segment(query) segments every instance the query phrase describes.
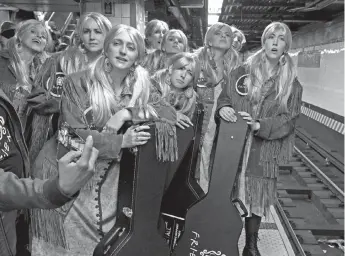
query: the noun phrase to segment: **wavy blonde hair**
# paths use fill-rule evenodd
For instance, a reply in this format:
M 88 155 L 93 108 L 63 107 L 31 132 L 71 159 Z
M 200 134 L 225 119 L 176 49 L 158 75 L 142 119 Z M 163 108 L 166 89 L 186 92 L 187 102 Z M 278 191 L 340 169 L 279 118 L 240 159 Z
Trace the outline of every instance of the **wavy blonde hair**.
M 262 49 L 259 50 L 252 55 L 248 58 L 245 64 L 249 67 L 249 73 L 248 94 L 251 100 L 258 101 L 260 94 L 260 88 L 269 77 L 266 71 L 265 60 L 266 62 L 266 55 L 265 51 L 263 47 L 267 38 L 273 33 L 278 30 L 282 30 L 284 34 L 284 39 L 286 44 L 284 54 L 279 58 L 279 63 L 277 69 L 277 78 L 278 82 L 275 83 L 276 90 L 277 94 L 276 99 L 280 101 L 280 106 L 283 110 L 287 110 L 287 102 L 289 97 L 291 93 L 292 87 L 293 82 L 296 77 L 296 68 L 291 57 L 288 53 L 292 43 L 292 36 L 291 31 L 287 25 L 283 23 L 279 22 L 273 22 L 266 27 L 262 35 L 261 40 Z
M 240 45 L 239 49 L 236 51 L 240 51 L 243 45 L 244 44 L 246 43 L 246 39 L 244 34 L 241 30 L 237 28 L 233 25 L 232 24 L 231 28 L 234 35 L 234 39 L 236 36 L 236 34 L 239 36 L 241 40 L 239 41 Z
M 134 74 L 130 75 L 131 71 L 130 70 L 122 82 L 123 86 L 129 87 L 132 92 L 132 97 L 127 107 L 132 107 L 136 106 L 140 108 L 139 116 L 143 118 L 148 118 L 151 116 L 157 116 L 155 110 L 148 103 L 151 84 L 148 72 L 138 64 L 144 59 L 145 53 L 144 38 L 137 29 L 123 24 L 119 24 L 112 28 L 107 35 L 104 42 L 104 53 L 108 51 L 110 45 L 115 37 L 123 31 L 127 32 L 129 36 L 135 45 L 138 52 L 137 64 L 133 63 Z M 91 105 L 92 106 L 95 120 L 94 121 L 96 125 L 100 127 L 104 126 L 111 116 L 117 109 L 117 103 L 112 86 L 107 77 L 107 73 L 104 69 L 105 65 L 105 55 L 102 55 L 91 69 L 90 77 L 88 79 L 89 94 Z
M 33 20 L 27 20 L 22 22 L 17 25 L 16 32 L 14 36 L 8 40 L 7 46 L 10 57 L 10 63 L 14 70 L 17 82 L 23 86 L 28 86 L 32 84 L 30 80 L 29 71 L 23 61 L 20 57 L 19 52 L 19 46 L 23 40 L 23 37 L 26 32 L 33 27 L 38 26 L 42 26 L 45 30 L 47 34 L 46 43 L 47 48 L 49 37 L 49 31 L 46 26 L 41 21 Z M 41 65 L 48 56 L 44 50 L 41 53 L 37 53 L 33 61 L 37 58 Z
M 205 35 L 204 46 L 195 51 L 195 53 L 198 57 L 201 63 L 204 74 L 208 78 L 209 78 L 212 83 L 216 83 L 219 79 L 218 78 L 217 73 L 212 66 L 211 59 L 210 50 L 212 50 L 212 46 L 210 46 L 210 42 L 215 33 L 224 27 L 228 28 L 229 32 L 233 35 L 232 28 L 227 24 L 218 22 L 209 27 Z M 239 66 L 239 57 L 237 52 L 232 47 L 232 42 L 230 48 L 226 52 L 224 56 L 224 70 L 223 74 L 227 75 L 233 70 Z
M 87 67 L 87 58 L 78 48 L 72 47 L 61 52 L 59 56 L 59 61 L 60 67 L 62 71 L 65 75 L 69 75 L 86 69 Z
M 166 68 L 169 60 L 167 56 L 166 55 L 165 51 L 161 50 L 156 50 L 146 55 L 143 63 L 142 66 L 148 70 L 151 75 L 152 75 L 157 71 Z M 172 29 L 173 30 L 169 30 L 163 37 L 161 46 L 163 50 L 163 48 L 169 35 L 176 33 L 177 34 L 182 37 L 183 45 L 184 45 L 183 52 L 187 52 L 189 51 L 188 40 L 185 34 L 180 30 Z
M 90 19 L 93 19 L 101 30 L 102 30 L 103 33 L 107 34 L 110 30 L 112 28 L 112 24 L 109 20 L 108 18 L 101 14 L 96 12 L 91 12 L 83 14 L 79 21 L 77 26 L 76 29 L 75 40 L 76 38 L 76 46 L 80 46 L 82 43 L 81 35 L 82 35 L 85 23 Z
M 168 31 L 169 29 L 169 27 L 167 23 L 161 20 L 154 19 L 150 21 L 146 24 L 145 31 L 145 45 L 147 49 L 152 49 L 152 47 L 149 41 L 148 42 L 148 37 L 151 36 L 152 36 L 157 28 L 159 28 L 164 29 Z
M 180 36 L 182 40 L 183 46 L 184 44 L 183 52 L 187 52 L 189 51 L 188 40 L 188 39 L 184 32 L 180 30 L 176 29 L 172 29 L 165 33 L 162 39 L 161 47 L 163 51 L 163 49 L 169 36 L 173 34 L 176 34 Z
M 162 93 L 162 97 L 165 98 L 170 94 L 174 92 L 171 88 L 173 85 L 166 82 L 172 79 L 168 79 L 170 75 L 169 70 L 170 66 L 173 71 L 180 68 L 186 66 L 186 62 L 187 60 L 187 65 L 191 63 L 192 69 L 193 80 L 183 89 L 186 90 L 190 87 L 194 88 L 200 75 L 200 64 L 198 59 L 194 55 L 190 53 L 183 52 L 174 55 L 169 59 L 168 64 L 169 68 L 157 71 L 152 78 L 157 82 L 160 87 L 159 88 Z M 179 110 L 180 112 L 189 116 L 193 112 L 193 108 L 196 101 L 196 93 L 193 88 L 193 93 L 191 98 L 184 102 L 183 103 Z M 174 108 L 180 103 L 179 97 L 171 97 L 175 98 L 175 102 L 171 103 L 169 99 L 167 99 Z

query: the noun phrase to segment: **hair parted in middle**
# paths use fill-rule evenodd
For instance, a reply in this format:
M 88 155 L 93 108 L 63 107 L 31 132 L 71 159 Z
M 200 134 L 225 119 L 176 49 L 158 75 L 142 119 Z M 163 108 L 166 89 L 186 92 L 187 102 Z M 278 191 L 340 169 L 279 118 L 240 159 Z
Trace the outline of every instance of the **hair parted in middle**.
M 162 97 L 166 99 L 175 109 L 181 113 L 186 115 L 191 118 L 194 112 L 197 95 L 194 89 L 196 85 L 200 75 L 200 63 L 193 53 L 183 52 L 182 53 L 178 53 L 171 57 L 168 62 L 168 68 L 157 71 L 152 77 L 155 82 L 155 86 L 159 86 L 159 90 L 161 91 Z M 182 68 L 191 63 L 191 70 L 193 77 L 192 81 L 185 87 L 182 94 L 174 90 L 174 86 L 166 81 L 171 81 L 170 76 L 171 76 L 170 71 Z M 188 95 L 186 96 L 186 92 Z
M 89 95 L 94 114 L 94 121 L 97 126 L 103 127 L 117 108 L 117 100 L 115 99 L 114 92 L 108 78 L 108 72 L 104 69 L 106 58 L 106 54 L 110 45 L 115 37 L 122 32 L 126 32 L 134 43 L 138 53 L 137 59 L 130 69 L 122 84 L 130 89 L 132 93 L 132 97 L 127 107 L 139 106 L 141 110 L 139 114 L 142 118 L 152 116 L 156 116 L 156 112 L 153 107 L 148 104 L 150 88 L 151 84 L 148 72 L 139 64 L 145 58 L 145 50 L 144 39 L 140 32 L 133 27 L 122 24 L 120 24 L 113 27 L 106 36 L 104 43 L 104 52 L 92 67 L 88 79 Z
M 101 30 L 106 34 L 109 32 L 112 27 L 112 24 L 107 17 L 97 12 L 91 12 L 83 14 L 78 23 L 75 32 L 76 30 L 75 38 L 76 36 L 76 46 L 78 46 L 82 45 L 83 41 L 82 43 L 81 35 L 82 35 L 85 23 L 90 19 L 93 19 Z
M 169 36 L 173 34 L 177 34 L 181 37 L 182 41 L 182 42 L 184 46 L 183 52 L 188 52 L 189 50 L 188 39 L 184 32 L 180 30 L 176 29 L 172 29 L 168 31 L 167 31 L 164 35 L 162 39 L 161 47 L 163 52 L 164 47 Z
M 195 51 L 195 53 L 198 57 L 201 63 L 202 68 L 204 73 L 212 83 L 216 83 L 218 79 L 217 78 L 217 74 L 214 68 L 214 64 L 212 60 L 212 47 L 210 44 L 212 38 L 214 37 L 215 33 L 224 27 L 228 28 L 229 33 L 233 34 L 231 27 L 227 24 L 221 22 L 217 22 L 210 27 L 209 27 L 205 35 L 204 42 L 204 46 Z M 231 46 L 226 52 L 224 56 L 224 73 L 229 74 L 233 70 L 239 66 L 239 57 L 237 52 Z
M 21 21 L 17 26 L 15 36 L 9 39 L 7 44 L 10 57 L 10 63 L 12 66 L 16 75 L 17 83 L 23 86 L 27 86 L 31 88 L 31 82 L 30 78 L 29 71 L 24 63 L 21 59 L 19 55 L 20 47 L 21 43 L 24 39 L 23 37 L 26 32 L 34 27 L 41 26 L 44 28 L 47 34 L 46 41 L 46 46 L 48 45 L 49 37 L 49 31 L 47 27 L 42 22 L 32 19 L 31 20 Z M 46 52 L 37 53 L 37 55 L 33 58 L 38 59 L 39 65 L 43 64 L 43 63 L 48 56 Z
M 158 29 L 169 31 L 169 27 L 167 23 L 161 20 L 155 19 L 153 19 L 146 24 L 145 29 L 145 45 L 147 49 L 151 49 L 152 47 L 152 46 L 148 40 L 148 36 L 149 37 L 154 34 L 154 32 Z
M 283 23 L 279 22 L 273 22 L 267 26 L 263 32 L 261 39 L 262 48 L 256 52 L 247 59 L 246 64 L 249 68 L 249 73 L 248 94 L 253 101 L 258 100 L 261 86 L 265 81 L 269 78 L 265 68 L 266 54 L 264 48 L 265 41 L 268 39 L 271 34 L 278 30 L 283 31 L 284 35 L 284 40 L 286 44 L 284 52 L 282 56 L 280 56 L 279 63 L 277 67 L 277 78 L 279 82 L 275 83 L 277 92 L 277 98 L 280 102 L 282 108 L 286 110 L 289 97 L 291 93 L 293 82 L 296 77 L 297 73 L 296 68 L 291 57 L 288 53 L 292 44 L 292 35 L 291 31 L 287 25 Z

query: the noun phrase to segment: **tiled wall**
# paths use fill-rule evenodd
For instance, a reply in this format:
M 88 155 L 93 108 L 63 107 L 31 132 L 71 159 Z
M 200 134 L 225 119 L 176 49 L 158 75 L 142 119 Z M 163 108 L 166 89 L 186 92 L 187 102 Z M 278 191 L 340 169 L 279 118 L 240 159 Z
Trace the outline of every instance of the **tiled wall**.
M 109 19 L 113 24 L 114 25 L 118 24 L 122 24 L 131 25 L 130 22 L 130 5 L 129 3 L 126 3 L 122 4 L 115 4 L 114 7 L 114 17 L 108 17 Z
M 124 24 L 136 27 L 139 31 L 143 33 L 144 31 L 145 15 L 144 0 L 113 0 L 113 4 L 112 15 L 106 15 L 113 25 L 120 24 Z M 82 12 L 97 12 L 104 13 L 102 7 L 103 1 L 98 0 L 98 1 L 92 0 L 87 0 L 82 2 Z
M 119 24 L 123 24 L 130 25 L 130 3 L 125 3 L 121 4 L 115 3 L 113 5 L 113 15 L 106 15 L 113 25 Z M 89 12 L 98 12 L 102 13 L 102 2 L 98 1 L 96 2 L 86 2 L 85 4 L 84 11 Z
M 293 48 L 290 52 L 298 68 L 298 78 L 304 88 L 303 97 L 303 101 L 310 103 L 324 109 L 340 115 L 344 117 L 344 33 L 344 17 L 325 23 L 312 24 L 300 29 L 293 37 Z M 298 64 L 298 54 L 308 52 L 320 54 L 320 65 L 302 66 Z

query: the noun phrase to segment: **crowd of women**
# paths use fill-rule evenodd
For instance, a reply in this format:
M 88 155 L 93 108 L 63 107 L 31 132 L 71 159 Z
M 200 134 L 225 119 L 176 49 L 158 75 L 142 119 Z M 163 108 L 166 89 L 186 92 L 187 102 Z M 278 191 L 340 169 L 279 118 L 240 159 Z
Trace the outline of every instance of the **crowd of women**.
M 80 18 L 75 34 L 74 44 L 63 51 L 52 54 L 45 52 L 49 32 L 42 22 L 35 20 L 24 21 L 16 27 L 15 35 L 7 42 L 7 50 L 0 52 L 1 86 L 2 94 L 0 106 L 2 129 L 9 130 L 16 143 L 11 144 L 10 152 L 0 157 L 0 168 L 13 173 L 19 178 L 31 177 L 37 180 L 49 180 L 61 176 L 61 160 L 70 148 L 84 150 L 81 159 L 91 158 L 87 166 L 95 170 L 74 186 L 74 190 L 66 191 L 60 200 L 48 206 L 27 202 L 23 193 L 0 193 L 3 199 L 13 204 L 1 203 L 0 210 L 30 209 L 30 248 L 32 256 L 54 255 L 83 256 L 91 255 L 96 245 L 116 222 L 119 170 L 122 149 L 129 148 L 134 152 L 138 146 L 145 144 L 152 137 L 145 122 L 150 121 L 157 123 L 156 130 L 162 140 L 155 143 L 160 147 L 158 158 L 165 161 L 176 159 L 176 145 L 173 141 L 176 137 L 176 129 L 184 129 L 194 125 L 191 121 L 197 103 L 202 104 L 204 109 L 200 153 L 195 177 L 204 191 L 208 191 L 211 152 L 216 130 L 216 117 L 229 122 L 236 122 L 237 118 L 245 118 L 250 129 L 246 141 L 243 160 L 233 196 L 242 200 L 250 214 L 245 218 L 246 241 L 243 255 L 260 255 L 257 245 L 261 217 L 267 216 L 269 207 L 274 204 L 279 164 L 287 162 L 292 155 L 295 120 L 300 112 L 302 88 L 297 79 L 294 64 L 288 53 L 292 42 L 291 30 L 284 23 L 274 22 L 266 27 L 261 38 L 261 48 L 242 63 L 239 57 L 239 51 L 245 41 L 244 33 L 234 27 L 218 22 L 207 29 L 203 46 L 193 52 L 189 50 L 187 38 L 183 31 L 169 28 L 165 21 L 151 20 L 146 26 L 145 37 L 135 28 L 122 24 L 113 26 L 106 17 L 98 13 L 86 13 Z M 18 151 L 27 147 L 30 165 L 25 170 L 18 158 Z M 1 255 L 15 255 L 15 244 L 10 243 L 7 254 L 1 251 Z M 239 82 L 247 88 L 244 94 L 238 91 Z M 1 147 L 5 148 L 7 137 L 1 136 Z M 17 129 L 24 133 L 23 139 L 13 132 Z M 132 125 L 127 129 L 121 129 L 125 122 Z M 71 160 L 67 165 L 75 167 L 75 162 Z M 65 137 L 71 133 L 76 137 Z

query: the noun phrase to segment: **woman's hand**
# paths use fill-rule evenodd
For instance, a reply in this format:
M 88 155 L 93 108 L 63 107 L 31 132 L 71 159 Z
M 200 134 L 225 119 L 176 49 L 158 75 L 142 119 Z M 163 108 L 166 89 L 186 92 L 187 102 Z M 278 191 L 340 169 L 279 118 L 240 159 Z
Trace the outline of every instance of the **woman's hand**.
M 251 130 L 256 131 L 258 131 L 260 128 L 260 123 L 254 120 L 253 119 L 250 115 L 249 113 L 245 112 L 238 112 L 242 117 L 245 120 L 247 120 L 247 124 L 250 126 Z
M 123 134 L 122 148 L 130 148 L 135 147 L 140 145 L 144 145 L 151 137 L 150 133 L 143 131 L 151 128 L 148 126 L 139 126 L 135 128 L 133 126 L 129 128 L 128 128 L 124 135 Z
M 117 133 L 126 121 L 130 121 L 131 119 L 131 115 L 130 111 L 126 109 L 123 109 L 117 112 L 111 117 L 103 128 L 104 131 L 113 132 L 113 133 Z
M 193 126 L 193 124 L 189 118 L 185 115 L 181 113 L 177 112 L 176 115 L 177 113 L 177 121 L 176 126 L 177 126 L 182 129 L 184 129 L 188 127 Z
M 237 120 L 237 115 L 236 117 L 235 112 L 233 108 L 226 106 L 224 107 L 223 107 L 219 110 L 219 114 L 221 118 L 228 122 L 236 122 Z

